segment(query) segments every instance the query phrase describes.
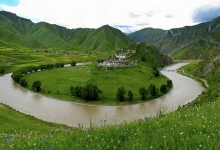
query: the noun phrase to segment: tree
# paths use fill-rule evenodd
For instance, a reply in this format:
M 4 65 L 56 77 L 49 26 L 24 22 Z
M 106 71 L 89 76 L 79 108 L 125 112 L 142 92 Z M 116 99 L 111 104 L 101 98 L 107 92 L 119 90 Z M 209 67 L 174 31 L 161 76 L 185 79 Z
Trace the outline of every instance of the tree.
M 99 90 L 97 86 L 92 84 L 89 84 L 85 86 L 87 87 L 84 88 L 85 99 L 88 100 L 95 100 L 99 97 L 98 96 L 101 92 L 100 88 Z
M 70 92 L 72 96 L 75 96 L 83 98 L 87 100 L 97 100 L 100 93 L 101 94 L 102 92 L 97 86 L 92 84 L 87 84 L 89 85 L 84 86 L 86 87 L 76 86 L 75 89 L 72 85 L 70 88 Z
M 70 90 L 71 96 L 75 96 L 74 91 L 74 87 L 72 86 L 71 85 Z
M 41 91 L 41 81 L 35 81 L 32 85 L 32 90 L 36 90 L 37 92 Z
M 19 83 L 19 82 L 22 77 L 22 72 L 20 71 L 15 71 L 17 72 L 13 72 L 13 74 L 11 76 L 13 80 L 17 83 Z
M 147 89 L 146 91 L 145 87 L 141 87 L 139 90 L 139 94 L 141 95 L 141 99 L 144 100 L 146 99 L 147 93 Z
M 5 71 L 3 67 L 0 67 L 0 72 L 2 75 Z
M 131 90 L 129 90 L 128 93 L 128 100 L 131 101 L 133 100 L 133 94 Z
M 116 99 L 120 101 L 124 101 L 125 97 L 126 91 L 124 87 L 119 87 L 121 88 L 118 88 L 116 96 Z
M 20 79 L 19 82 L 20 85 L 24 87 L 27 87 L 28 84 L 26 80 L 24 79 Z
M 76 66 L 76 62 L 74 61 L 72 61 L 71 64 L 71 66 Z
M 157 67 L 155 66 L 153 66 L 153 73 L 155 77 L 157 77 L 161 74 L 160 73 Z
M 153 96 L 157 95 L 157 89 L 155 85 L 154 84 L 150 84 L 149 88 L 148 89 L 148 90 L 152 97 Z
M 173 81 L 168 79 L 167 82 L 167 87 L 172 87 L 173 83 L 171 82 Z
M 164 84 L 162 84 L 160 88 L 160 90 L 163 94 L 164 93 L 167 91 L 167 86 Z

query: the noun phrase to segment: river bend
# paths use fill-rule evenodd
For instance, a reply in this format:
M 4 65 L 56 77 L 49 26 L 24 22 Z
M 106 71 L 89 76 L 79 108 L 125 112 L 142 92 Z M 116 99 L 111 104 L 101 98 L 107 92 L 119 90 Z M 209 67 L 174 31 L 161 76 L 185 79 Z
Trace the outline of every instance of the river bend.
M 78 126 L 78 123 L 88 126 L 91 121 L 99 125 L 104 123 L 103 121 L 105 118 L 107 123 L 117 123 L 124 120 L 128 121 L 132 120 L 136 118 L 142 118 L 156 115 L 161 109 L 165 112 L 176 110 L 179 105 L 183 105 L 194 100 L 204 89 L 200 84 L 193 80 L 187 77 L 172 71 L 162 71 L 160 72 L 169 78 L 173 81 L 173 89 L 169 93 L 164 96 L 154 100 L 147 102 L 139 104 L 122 106 L 108 106 L 86 105 L 72 102 L 64 101 L 59 100 L 43 96 L 24 89 L 13 82 L 11 78 L 11 74 L 7 74 L 0 77 L 0 102 L 8 105 L 17 110 L 26 114 L 29 114 L 45 121 L 52 122 L 69 125 L 70 126 Z M 165 70 L 175 70 L 187 63 L 179 63 L 172 66 L 165 68 Z

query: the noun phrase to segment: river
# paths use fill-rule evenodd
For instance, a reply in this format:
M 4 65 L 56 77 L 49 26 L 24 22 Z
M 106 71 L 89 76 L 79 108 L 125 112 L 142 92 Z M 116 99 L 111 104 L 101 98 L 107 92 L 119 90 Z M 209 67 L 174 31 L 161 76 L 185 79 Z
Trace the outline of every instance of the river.
M 169 78 L 173 81 L 173 89 L 169 93 L 164 96 L 154 100 L 147 102 L 139 104 L 122 106 L 110 106 L 88 105 L 65 101 L 55 99 L 43 96 L 24 89 L 13 82 L 11 78 L 11 74 L 7 74 L 0 77 L 0 103 L 6 104 L 19 111 L 49 122 L 53 122 L 61 124 L 65 124 L 71 126 L 77 127 L 79 123 L 83 125 L 88 127 L 91 122 L 97 125 L 103 124 L 105 119 L 107 124 L 110 123 L 118 123 L 122 121 L 129 121 L 134 119 L 148 117 L 156 115 L 160 110 L 167 112 L 175 110 L 179 105 L 183 105 L 194 100 L 204 89 L 200 84 L 193 80 L 187 77 L 181 75 L 175 72 L 162 71 L 160 72 Z M 165 68 L 165 70 L 175 70 L 187 63 L 179 63 L 172 66 Z

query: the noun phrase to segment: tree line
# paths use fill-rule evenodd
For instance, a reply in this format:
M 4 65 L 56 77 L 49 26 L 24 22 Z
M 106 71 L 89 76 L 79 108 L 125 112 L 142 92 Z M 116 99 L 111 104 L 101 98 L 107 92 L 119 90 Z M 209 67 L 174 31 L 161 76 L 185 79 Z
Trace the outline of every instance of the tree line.
M 76 87 L 71 86 L 70 88 L 70 92 L 72 96 L 74 96 L 82 98 L 88 100 L 86 101 L 93 100 L 97 100 L 100 93 L 101 95 L 102 91 L 95 85 L 91 84 L 87 84 L 85 87 L 79 86 L 74 86 Z
M 145 87 L 141 87 L 139 90 L 139 94 L 140 94 L 142 100 L 146 100 L 148 96 L 149 97 L 154 97 L 158 95 L 159 93 L 159 89 L 154 85 L 156 84 L 150 84 L 148 88 L 146 89 Z M 119 87 L 117 91 L 116 96 L 117 101 L 124 101 L 126 98 L 126 91 L 124 87 Z M 168 89 L 169 88 L 171 88 L 173 84 L 172 85 L 172 80 L 167 80 L 167 84 L 163 84 L 161 85 L 160 90 L 161 93 L 165 93 Z M 130 89 L 127 94 L 129 102 L 130 101 L 134 100 L 133 99 L 133 93 Z

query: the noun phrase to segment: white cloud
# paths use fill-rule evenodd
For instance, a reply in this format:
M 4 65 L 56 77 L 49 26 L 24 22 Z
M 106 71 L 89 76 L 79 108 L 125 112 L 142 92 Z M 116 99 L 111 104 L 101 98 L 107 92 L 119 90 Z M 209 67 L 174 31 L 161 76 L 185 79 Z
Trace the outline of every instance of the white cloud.
M 21 0 L 17 6 L 7 6 L 2 4 L 0 5 L 4 10 L 9 11 L 15 13 L 20 16 L 31 19 L 33 21 L 43 21 L 54 24 L 58 24 L 70 28 L 97 28 L 103 25 L 108 24 L 112 26 L 119 26 L 119 29 L 126 31 L 132 31 L 137 30 L 148 27 L 167 29 L 178 27 L 182 27 L 187 25 L 191 25 L 195 24 L 192 19 L 192 15 L 197 8 L 207 6 L 220 6 L 220 0 L 168 0 L 164 1 L 158 0 L 94 0 L 28 0 Z M 127 28 L 120 28 L 120 26 L 127 26 Z

